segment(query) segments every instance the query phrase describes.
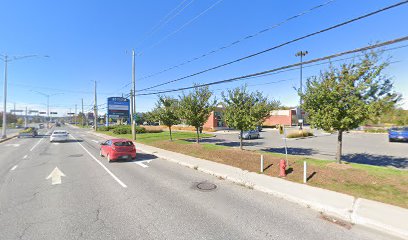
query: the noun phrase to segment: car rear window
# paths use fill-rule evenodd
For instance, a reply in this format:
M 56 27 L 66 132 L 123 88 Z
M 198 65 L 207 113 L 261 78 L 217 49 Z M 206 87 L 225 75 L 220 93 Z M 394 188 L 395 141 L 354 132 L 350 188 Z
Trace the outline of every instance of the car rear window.
M 130 141 L 125 141 L 123 142 L 115 142 L 114 145 L 117 146 L 131 146 L 134 144 Z

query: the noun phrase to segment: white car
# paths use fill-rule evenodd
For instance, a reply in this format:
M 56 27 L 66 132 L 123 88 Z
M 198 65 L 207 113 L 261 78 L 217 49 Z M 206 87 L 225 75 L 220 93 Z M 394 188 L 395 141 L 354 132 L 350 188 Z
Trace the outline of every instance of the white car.
M 50 137 L 50 142 L 65 141 L 69 140 L 68 139 L 68 135 L 69 133 L 67 131 L 63 130 L 57 130 L 53 131 L 53 132 Z

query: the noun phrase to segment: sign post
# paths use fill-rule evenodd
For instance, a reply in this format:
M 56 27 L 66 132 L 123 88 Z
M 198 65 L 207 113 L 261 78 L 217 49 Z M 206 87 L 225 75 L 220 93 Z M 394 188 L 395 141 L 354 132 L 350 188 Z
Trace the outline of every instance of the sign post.
M 284 125 L 283 125 L 279 125 L 279 132 L 282 136 L 283 133 L 284 137 L 285 150 L 286 166 L 288 166 L 288 159 L 287 154 L 288 156 L 287 149 L 286 133 L 286 130 Z

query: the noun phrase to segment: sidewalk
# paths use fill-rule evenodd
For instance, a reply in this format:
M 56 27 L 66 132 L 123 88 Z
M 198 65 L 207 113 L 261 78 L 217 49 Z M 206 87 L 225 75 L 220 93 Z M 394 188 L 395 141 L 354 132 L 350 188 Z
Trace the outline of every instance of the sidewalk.
M 14 138 L 18 136 L 18 133 L 12 133 L 14 134 L 9 134 L 7 138 L 1 139 L 0 138 L 0 143 L 7 141 Z
M 352 223 L 361 225 L 385 232 L 408 240 L 408 209 L 360 198 L 356 198 L 352 196 L 332 191 L 292 182 L 283 179 L 247 171 L 242 169 L 178 153 L 165 150 L 140 143 L 136 143 L 138 149 L 144 152 L 155 155 L 160 158 L 219 177 L 226 179 L 238 184 L 273 195 L 318 211 L 341 219 Z M 94 134 L 106 138 L 112 138 L 103 134 L 92 132 Z

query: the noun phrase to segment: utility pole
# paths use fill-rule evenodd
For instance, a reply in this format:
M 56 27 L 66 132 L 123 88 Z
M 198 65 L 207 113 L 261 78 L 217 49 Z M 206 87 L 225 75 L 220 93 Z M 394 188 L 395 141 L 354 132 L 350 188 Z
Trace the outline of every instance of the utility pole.
M 308 51 L 300 51 L 296 53 L 295 56 L 300 57 L 300 84 L 299 93 L 301 94 L 303 93 L 302 84 L 303 86 L 302 79 L 302 70 L 303 56 L 306 56 L 308 53 Z M 299 119 L 297 120 L 301 120 L 299 127 L 299 129 L 302 129 L 303 125 L 304 118 L 303 120 L 301 105 L 302 107 L 302 97 L 300 94 L 299 107 Z
M 49 95 L 46 95 L 47 99 L 47 117 L 48 119 L 47 124 L 47 128 L 49 128 L 50 120 L 51 122 L 49 107 Z
M 5 139 L 7 136 L 6 132 L 7 126 L 7 115 L 6 111 L 7 95 L 7 73 L 8 57 L 6 54 L 4 57 L 5 67 L 5 71 L 4 88 L 4 93 L 3 112 L 2 132 L 2 139 Z
M 97 121 L 98 117 L 97 113 L 98 115 L 97 108 L 97 84 L 95 79 L 94 84 L 94 130 L 97 131 Z
M 132 139 L 135 140 L 136 140 L 136 133 L 133 134 L 134 131 L 135 133 L 135 118 L 137 113 L 136 112 L 136 97 L 135 78 L 135 52 L 133 48 L 132 51 L 132 89 L 131 94 L 132 108 L 132 112 L 131 110 L 133 116 L 131 117 L 132 135 Z
M 75 104 L 75 111 L 74 116 L 75 126 L 77 123 L 77 104 Z
M 81 111 L 83 115 L 82 116 L 81 125 L 84 126 L 84 119 L 85 117 L 83 105 L 83 97 L 81 100 L 82 110 Z
M 27 127 L 27 113 L 28 115 L 27 111 L 27 107 L 26 105 L 25 112 L 25 119 L 24 117 L 25 121 L 25 127 Z
M 133 109 L 133 92 L 131 88 L 130 93 L 130 101 L 131 115 L 130 117 L 131 121 L 131 125 L 132 131 L 131 129 L 132 135 L 132 139 L 135 140 L 136 136 L 136 134 L 134 124 Z

